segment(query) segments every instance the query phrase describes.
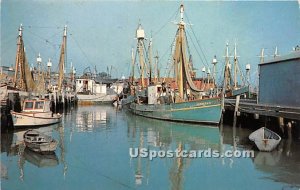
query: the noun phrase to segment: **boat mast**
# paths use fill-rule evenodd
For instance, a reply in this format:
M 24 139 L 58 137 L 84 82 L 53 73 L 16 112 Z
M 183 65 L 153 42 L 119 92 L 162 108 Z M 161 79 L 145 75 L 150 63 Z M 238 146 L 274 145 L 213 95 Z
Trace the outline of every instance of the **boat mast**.
M 274 56 L 273 54 L 274 58 L 275 58 L 279 56 L 280 56 L 278 52 L 278 49 L 276 45 L 275 49 Z
M 189 62 L 186 55 L 186 42 L 185 27 L 186 23 L 183 20 L 184 8 L 183 4 L 181 4 L 180 9 L 180 14 L 181 18 L 179 23 L 176 24 L 179 26 L 177 31 L 176 38 L 175 49 L 173 58 L 174 60 L 175 71 L 177 83 L 179 94 L 179 101 L 182 101 L 187 97 L 185 96 L 187 91 L 186 89 L 188 84 L 190 89 L 194 92 L 201 92 L 202 90 L 197 88 L 192 79 L 189 64 Z
M 177 25 L 179 26 L 178 29 L 176 40 L 175 51 L 174 55 L 175 67 L 176 76 L 179 94 L 179 95 L 181 102 L 184 98 L 184 84 L 185 84 L 183 75 L 184 69 L 184 65 L 186 60 L 185 47 L 185 24 L 183 20 L 184 10 L 184 8 L 183 4 L 181 4 L 180 9 L 180 21 Z
M 139 55 L 140 71 L 140 75 L 141 85 L 143 89 L 145 87 L 144 80 L 144 70 L 145 66 L 144 57 L 143 50 L 144 52 L 144 45 L 145 33 L 143 29 L 142 28 L 142 27 L 140 23 L 139 26 L 136 32 L 136 35 L 138 42 L 137 46 Z
M 238 64 L 237 66 L 238 59 L 236 59 L 240 56 L 237 56 L 237 46 L 235 42 L 234 51 L 234 89 L 237 89 L 237 76 Z
M 259 94 L 260 96 L 259 91 L 259 84 L 260 72 L 260 68 L 258 64 L 257 78 L 256 91 L 257 95 L 256 96 L 256 101 L 258 104 Z M 264 48 L 262 48 L 260 54 L 260 64 L 263 64 L 264 62 L 265 55 L 264 54 Z
M 35 87 L 35 92 L 41 94 L 45 93 L 45 84 L 44 75 L 44 71 L 41 70 L 42 60 L 40 53 L 39 52 L 37 59 L 37 64 L 38 70 L 36 74 L 37 78 L 36 76 Z
M 48 81 L 49 79 L 48 84 L 48 89 L 50 89 L 51 85 L 51 71 L 52 63 L 50 57 L 47 63 L 48 71 Z
M 66 52 L 66 48 L 67 32 L 67 27 L 66 24 L 64 28 L 63 41 L 61 47 L 60 59 L 59 64 L 59 74 L 58 87 L 58 91 L 62 92 L 62 87 L 64 78 L 65 64 Z
M 227 42 L 226 46 L 225 57 L 225 74 L 224 78 L 225 82 L 224 84 L 226 85 L 224 85 L 226 90 L 230 90 L 231 88 L 231 73 L 230 75 L 231 66 L 229 58 L 229 45 Z
M 20 90 L 27 91 L 31 91 L 33 90 L 35 85 L 33 79 L 31 75 L 30 69 L 28 65 L 24 44 L 22 36 L 22 29 L 23 31 L 22 23 L 19 28 L 19 32 L 17 46 L 17 51 L 15 65 L 15 73 L 13 82 L 15 87 L 19 88 Z
M 19 31 L 17 45 L 17 51 L 15 65 L 14 85 L 14 87 L 18 87 L 19 89 L 26 90 L 24 78 L 24 71 L 23 73 L 24 67 L 24 55 L 23 57 L 24 50 L 24 46 L 22 36 L 22 30 L 23 28 L 22 23 L 19 28 Z
M 159 57 L 158 52 L 157 50 L 156 55 L 154 58 L 155 58 L 155 73 L 156 71 L 155 78 L 155 82 L 158 83 L 159 81 L 159 76 L 160 78 L 159 74 L 159 70 L 158 65 Z
M 148 50 L 149 67 L 149 84 L 151 84 L 152 80 L 152 35 L 149 41 Z
M 264 52 L 264 48 L 262 48 L 261 51 L 259 58 L 260 56 L 260 62 L 261 64 L 264 63 L 264 56 L 265 58 Z
M 215 55 L 212 61 L 213 67 L 213 84 L 215 89 L 217 87 L 216 82 L 216 65 L 218 62 L 216 56 L 217 55 Z
M 135 60 L 133 47 L 131 53 L 132 68 L 132 75 L 131 73 L 132 81 L 132 85 L 134 83 L 135 79 L 134 80 L 135 74 L 134 76 L 135 68 Z

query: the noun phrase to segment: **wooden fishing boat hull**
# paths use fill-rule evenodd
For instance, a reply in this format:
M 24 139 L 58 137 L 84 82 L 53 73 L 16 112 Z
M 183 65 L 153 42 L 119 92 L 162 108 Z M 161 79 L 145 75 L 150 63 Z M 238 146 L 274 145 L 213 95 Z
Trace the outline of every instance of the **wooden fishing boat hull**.
M 11 111 L 14 127 L 21 127 L 34 126 L 38 126 L 49 125 L 61 122 L 61 117 L 63 116 L 59 114 L 55 114 L 51 112 L 17 112 Z
M 212 124 L 216 125 L 219 124 L 222 112 L 221 105 L 221 98 L 216 98 L 212 99 L 206 99 L 193 101 L 176 103 L 166 104 L 142 105 L 144 104 L 130 103 L 130 109 L 134 114 L 146 117 L 163 120 L 182 122 L 197 123 Z
M 264 127 L 261 128 L 255 131 L 249 135 L 249 139 L 254 142 L 257 147 L 260 151 L 265 151 L 269 152 L 274 150 L 277 147 L 281 140 L 281 137 L 276 133 Z
M 126 96 L 128 97 L 121 100 L 121 105 L 124 105 L 122 106 L 127 105 L 128 105 L 134 102 L 135 98 L 133 95 L 128 95 L 130 96 Z
M 82 94 L 77 94 L 78 102 L 78 104 L 83 105 L 89 105 L 100 104 L 113 103 L 114 99 L 115 101 L 117 97 L 117 95 L 113 94 L 114 95 L 100 94 L 94 94 L 90 95 Z
M 50 136 L 46 135 L 43 134 L 38 131 L 30 129 L 24 133 L 23 137 L 26 147 L 35 152 L 37 152 L 45 154 L 52 153 L 56 150 L 58 142 Z

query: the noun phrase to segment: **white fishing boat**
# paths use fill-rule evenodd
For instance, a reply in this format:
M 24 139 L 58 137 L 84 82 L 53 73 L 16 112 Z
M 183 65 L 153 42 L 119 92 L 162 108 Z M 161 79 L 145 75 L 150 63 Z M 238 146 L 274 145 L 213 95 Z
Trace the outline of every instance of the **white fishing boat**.
M 255 143 L 257 147 L 260 151 L 271 151 L 275 149 L 277 147 L 281 140 L 281 137 L 276 133 L 270 130 L 265 127 L 263 127 L 255 131 L 249 135 L 249 139 Z
M 61 119 L 62 115 L 53 113 L 50 109 L 50 100 L 46 99 L 36 99 L 31 100 L 25 100 L 23 104 L 23 107 L 21 112 L 16 112 L 11 110 L 11 113 L 13 121 L 14 127 L 38 126 L 48 125 L 57 123 L 61 122 Z
M 33 151 L 38 152 L 44 153 L 51 152 L 55 151 L 58 143 L 57 142 L 56 140 L 55 140 L 50 136 L 40 133 L 39 131 L 30 129 L 31 130 L 26 131 L 23 136 L 26 147 L 27 147 Z
M 78 101 L 79 104 L 96 104 L 111 103 L 117 98 L 117 94 L 112 88 L 108 88 L 106 84 L 101 84 L 92 79 L 86 78 L 79 78 L 81 79 L 76 79 L 76 89 Z

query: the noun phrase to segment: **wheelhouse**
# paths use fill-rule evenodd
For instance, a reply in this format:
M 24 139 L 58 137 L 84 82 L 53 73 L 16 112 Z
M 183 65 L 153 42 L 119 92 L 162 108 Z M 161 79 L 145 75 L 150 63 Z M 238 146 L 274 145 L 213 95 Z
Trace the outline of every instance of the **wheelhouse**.
M 50 101 L 45 99 L 41 99 L 39 100 L 25 100 L 23 106 L 23 111 L 26 112 L 45 112 L 50 111 Z

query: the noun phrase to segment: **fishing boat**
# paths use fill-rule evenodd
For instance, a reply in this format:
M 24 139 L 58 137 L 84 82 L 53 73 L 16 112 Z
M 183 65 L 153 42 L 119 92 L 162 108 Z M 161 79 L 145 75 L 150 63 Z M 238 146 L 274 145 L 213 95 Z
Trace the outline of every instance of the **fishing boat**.
M 43 153 L 50 153 L 56 150 L 57 144 L 58 144 L 57 141 L 50 136 L 44 134 L 39 132 L 40 131 L 29 129 L 31 130 L 26 131 L 23 136 L 26 147 L 27 147 L 33 151 Z
M 265 127 L 263 127 L 255 131 L 249 135 L 249 139 L 255 143 L 257 147 L 260 151 L 271 151 L 275 149 L 277 147 L 281 140 L 281 137 L 276 133 L 270 130 Z
M 172 89 L 168 84 L 153 84 L 146 87 L 145 86 L 147 98 L 138 96 L 134 102 L 129 105 L 130 109 L 133 113 L 138 115 L 156 119 L 181 122 L 201 123 L 218 125 L 219 124 L 222 112 L 222 107 L 223 99 L 221 94 L 216 93 L 219 91 L 210 90 L 210 96 L 208 92 L 198 88 L 195 84 L 192 78 L 191 59 L 189 60 L 186 54 L 188 46 L 186 40 L 187 40 L 185 28 L 186 24 L 183 19 L 184 11 L 184 7 L 181 3 L 180 10 L 180 14 L 181 20 L 177 23 L 178 29 L 176 34 L 175 49 L 173 53 L 176 87 Z M 144 33 L 137 31 L 137 34 Z M 139 36 L 137 36 L 138 40 Z
M 53 124 L 61 122 L 61 119 L 62 115 L 53 113 L 50 109 L 50 105 L 51 101 L 47 99 L 33 99 L 29 100 L 25 100 L 23 104 L 23 107 L 21 112 L 16 112 L 12 110 L 11 111 L 13 122 L 14 127 L 21 127 L 36 126 L 40 126 Z
M 95 104 L 112 103 L 117 97 L 117 93 L 111 88 L 107 87 L 107 86 L 108 85 L 97 82 L 93 79 L 89 78 L 79 78 L 81 79 L 76 79 L 76 89 L 78 101 L 79 104 Z
M 242 94 L 247 95 L 248 98 L 250 94 L 249 84 L 250 64 L 246 64 L 247 80 L 244 76 L 242 71 L 241 73 L 241 69 L 239 63 L 237 51 L 237 46 L 236 42 L 234 45 L 233 62 L 233 70 L 232 72 L 232 68 L 230 60 L 229 49 L 229 45 L 227 42 L 226 46 L 225 55 L 225 68 L 224 75 L 225 81 L 224 79 L 224 84 L 225 90 L 224 88 L 225 93 L 225 97 L 234 97 Z M 238 74 L 240 79 L 241 83 L 243 84 L 238 84 Z

